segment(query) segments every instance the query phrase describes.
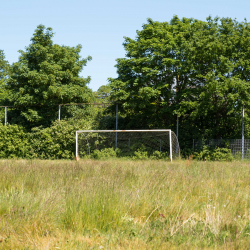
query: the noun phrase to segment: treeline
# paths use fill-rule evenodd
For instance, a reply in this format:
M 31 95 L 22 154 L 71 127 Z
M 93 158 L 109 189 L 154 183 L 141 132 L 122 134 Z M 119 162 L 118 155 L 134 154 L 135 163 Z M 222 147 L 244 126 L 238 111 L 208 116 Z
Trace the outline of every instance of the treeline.
M 125 37 L 124 46 L 126 53 L 126 57 L 117 59 L 117 65 L 118 78 L 109 78 L 109 84 L 100 88 L 97 93 L 92 92 L 88 85 L 92 79 L 80 77 L 79 73 L 92 57 L 80 58 L 81 46 L 72 47 L 55 45 L 52 40 L 53 34 L 52 29 L 39 25 L 31 39 L 31 43 L 21 54 L 18 61 L 10 66 L 6 60 L 2 50 L 0 54 L 0 105 L 8 105 L 18 107 L 8 112 L 8 124 L 18 124 L 28 133 L 40 126 L 45 130 L 53 127 L 58 116 L 54 104 L 76 103 L 109 102 L 113 103 L 104 113 L 96 112 L 88 106 L 66 106 L 64 112 L 64 122 L 77 119 L 80 123 L 91 118 L 95 128 L 114 129 L 115 103 L 119 103 L 119 129 L 136 129 L 165 128 L 176 130 L 178 116 L 179 122 L 179 139 L 181 148 L 192 148 L 192 139 L 198 139 L 241 138 L 242 107 L 245 106 L 245 138 L 250 138 L 249 117 L 250 91 L 249 79 L 250 75 L 250 25 L 247 21 L 239 22 L 235 19 L 227 18 L 214 18 L 208 17 L 206 21 L 202 21 L 191 18 L 180 19 L 175 15 L 170 22 L 156 22 L 150 19 L 142 26 L 142 30 L 138 31 L 135 39 Z M 4 109 L 0 114 L 2 122 Z
M 250 87 L 249 83 L 250 75 L 250 25 L 246 21 L 240 23 L 229 18 L 209 18 L 205 21 L 185 18 L 181 20 L 175 16 L 169 23 L 154 22 L 150 18 L 141 31 L 137 31 L 137 39 L 125 38 L 124 47 L 126 51 L 126 58 L 117 59 L 117 69 L 119 76 L 115 79 L 110 79 L 110 85 L 112 89 L 112 98 L 121 101 L 123 109 L 119 111 L 126 116 L 133 125 L 137 127 L 176 128 L 176 121 L 178 115 L 180 125 L 179 134 L 180 142 L 194 139 L 211 138 L 217 139 L 222 138 L 241 138 L 241 122 L 243 103 L 245 107 L 245 135 L 249 137 L 249 115 Z

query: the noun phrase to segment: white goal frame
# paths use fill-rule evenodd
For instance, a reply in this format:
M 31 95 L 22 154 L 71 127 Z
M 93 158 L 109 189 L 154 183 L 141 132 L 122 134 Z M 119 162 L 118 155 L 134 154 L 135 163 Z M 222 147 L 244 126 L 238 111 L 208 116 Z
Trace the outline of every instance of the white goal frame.
M 172 163 L 172 136 L 171 134 L 172 130 L 170 129 L 149 129 L 147 130 L 77 130 L 76 133 L 76 160 L 80 159 L 79 158 L 78 145 L 78 134 L 81 133 L 94 133 L 111 132 L 116 133 L 116 139 L 115 143 L 117 147 L 117 133 L 124 132 L 169 132 L 169 136 L 170 154 L 170 159 Z

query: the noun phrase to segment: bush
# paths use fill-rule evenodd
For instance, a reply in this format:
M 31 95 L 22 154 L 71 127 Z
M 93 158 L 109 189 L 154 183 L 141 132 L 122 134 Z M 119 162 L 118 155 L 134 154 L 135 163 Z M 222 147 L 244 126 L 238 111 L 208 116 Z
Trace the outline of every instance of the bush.
M 154 160 L 165 159 L 169 159 L 169 157 L 168 153 L 158 151 L 154 151 L 152 155 L 151 154 L 150 159 Z
M 0 144 L 0 158 L 30 158 L 30 154 L 29 153 L 31 149 L 31 147 L 29 141 L 29 135 L 22 126 L 15 125 L 11 125 L 5 126 L 1 124 L 0 125 L 0 139 L 1 137 Z
M 118 153 L 119 149 L 109 148 L 103 148 L 105 149 L 98 150 L 94 150 L 92 154 L 90 155 L 95 159 L 103 159 L 114 158 L 118 156 Z
M 157 151 L 154 151 L 150 156 L 149 152 L 145 151 L 143 148 L 139 149 L 136 151 L 128 153 L 129 152 L 122 152 L 118 147 L 117 149 L 111 148 L 103 148 L 105 149 L 97 150 L 97 149 L 92 152 L 91 154 L 91 158 L 96 159 L 102 159 L 119 158 L 123 158 L 137 160 L 145 160 L 150 159 L 154 160 L 161 159 L 169 159 L 169 156 L 165 153 Z M 88 158 L 88 155 L 85 155 L 84 158 Z
M 232 153 L 231 154 L 231 149 L 227 148 L 212 147 L 207 146 L 203 146 L 202 150 L 199 152 L 195 152 L 193 158 L 198 160 L 209 161 L 231 161 L 234 159 Z
M 22 126 L 14 125 L 3 126 L 1 123 L 0 127 L 0 158 L 28 158 L 51 159 L 73 159 L 75 155 L 75 134 L 76 130 L 83 129 L 90 129 L 92 125 L 91 120 L 69 120 L 67 121 L 63 120 L 61 121 L 55 121 L 51 126 L 46 128 L 40 127 L 36 127 L 32 129 L 30 133 L 25 130 Z
M 91 121 L 81 120 L 75 121 L 77 120 L 67 120 L 69 121 L 62 120 L 61 122 L 57 121 L 52 124 L 52 126 L 45 128 L 39 127 L 33 128 L 30 134 L 30 142 L 33 147 L 32 153 L 34 158 L 47 159 L 73 159 L 75 156 L 75 136 L 76 130 L 85 129 L 91 129 Z
M 145 148 L 142 148 L 138 149 L 138 150 L 134 152 L 134 157 L 133 155 L 132 159 L 144 160 L 148 159 L 148 152 L 143 149 Z

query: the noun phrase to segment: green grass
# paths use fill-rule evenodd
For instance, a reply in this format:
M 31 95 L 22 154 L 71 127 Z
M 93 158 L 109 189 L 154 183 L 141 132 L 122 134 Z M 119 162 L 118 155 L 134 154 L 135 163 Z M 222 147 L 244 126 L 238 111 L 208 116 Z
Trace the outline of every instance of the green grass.
M 250 164 L 246 162 L 199 162 L 190 160 L 173 162 L 159 161 L 141 161 L 119 160 L 96 161 L 92 160 L 81 161 L 4 160 L 0 162 L 0 249 L 129 249 L 247 249 L 250 244 Z

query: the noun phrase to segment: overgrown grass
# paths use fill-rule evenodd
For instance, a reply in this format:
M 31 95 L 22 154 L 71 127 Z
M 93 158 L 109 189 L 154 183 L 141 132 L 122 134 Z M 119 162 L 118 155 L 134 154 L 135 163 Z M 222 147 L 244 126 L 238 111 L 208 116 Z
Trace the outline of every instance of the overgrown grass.
M 2 160 L 0 166 L 0 249 L 173 249 L 247 249 L 250 244 L 250 197 L 249 188 L 250 164 L 246 162 L 198 162 L 190 160 L 174 162 L 158 161 L 136 161 L 122 160 L 96 161 L 92 160 L 80 161 Z

